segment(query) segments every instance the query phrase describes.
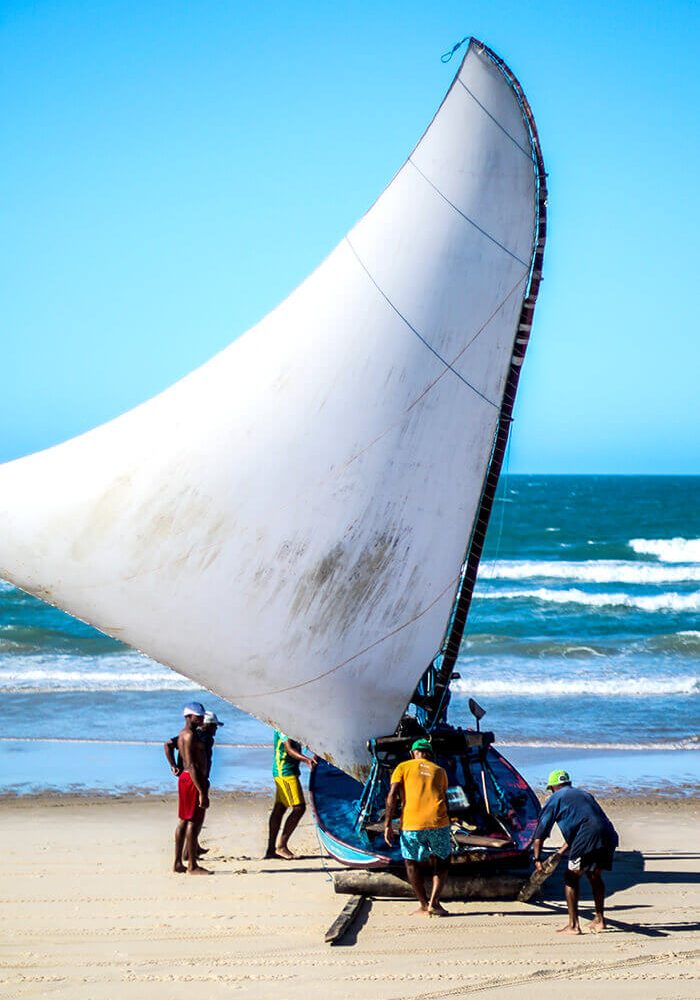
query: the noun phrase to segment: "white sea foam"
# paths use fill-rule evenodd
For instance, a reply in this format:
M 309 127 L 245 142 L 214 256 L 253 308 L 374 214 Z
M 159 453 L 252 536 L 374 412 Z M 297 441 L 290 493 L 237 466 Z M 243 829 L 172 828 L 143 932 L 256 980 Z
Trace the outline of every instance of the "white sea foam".
M 7 581 L 0 579 L 0 593 L 10 592 L 16 589 L 13 584 L 12 584 Z
M 668 751 L 677 750 L 700 751 L 700 742 L 691 739 L 687 740 L 660 742 L 589 742 L 546 740 L 498 740 L 496 745 L 500 748 L 580 749 L 603 751 Z M 8 735 L 0 737 L 0 743 L 38 743 L 79 745 L 84 744 L 93 745 L 142 746 L 161 747 L 163 742 L 154 740 L 123 740 L 100 738 L 50 737 L 32 737 Z M 239 743 L 223 742 L 217 739 L 217 750 L 226 749 L 253 750 L 271 750 L 274 744 L 265 742 L 255 742 Z
M 608 679 L 575 677 L 539 679 L 501 679 L 489 680 L 476 678 L 469 680 L 454 681 L 451 686 L 453 691 L 473 695 L 496 697 L 561 697 L 577 695 L 616 697 L 652 697 L 674 695 L 689 695 L 700 694 L 700 677 L 696 675 L 686 675 L 672 678 L 654 679 L 647 677 L 613 677 Z
M 585 742 L 544 740 L 518 741 L 498 740 L 496 745 L 500 748 L 505 747 L 517 748 L 568 749 L 578 749 L 604 751 L 670 751 L 677 750 L 700 751 L 700 743 L 694 740 L 686 740 L 663 742 Z
M 546 588 L 536 588 L 525 590 L 479 590 L 476 595 L 481 599 L 525 599 L 556 604 L 575 604 L 601 608 L 610 607 L 623 607 L 636 609 L 648 612 L 659 612 L 670 611 L 681 612 L 700 611 L 700 592 L 681 594 L 674 592 L 666 592 L 655 595 L 635 595 L 624 593 L 589 593 L 576 588 L 557 590 Z
M 156 740 L 133 740 L 98 738 L 52 737 L 33 736 L 29 737 L 24 736 L 2 735 L 0 739 L 0 743 L 28 743 L 81 744 L 113 745 L 128 746 L 162 746 L 162 741 Z M 239 743 L 223 742 L 217 739 L 216 745 L 218 749 L 224 748 L 229 749 L 262 749 L 269 750 L 273 749 L 273 744 L 257 742 Z
M 632 539 L 627 543 L 638 555 L 651 555 L 657 557 L 660 561 L 673 563 L 686 562 L 700 562 L 700 538 L 688 539 L 681 537 L 675 537 L 671 539 L 648 539 L 638 538 Z
M 655 563 L 615 560 L 557 561 L 535 560 L 502 560 L 482 564 L 480 575 L 484 581 L 497 579 L 522 580 L 542 578 L 568 580 L 592 583 L 605 583 L 614 582 L 636 584 L 661 584 L 685 582 L 700 582 L 700 565 L 688 566 L 671 566 Z
M 81 657 L 62 655 L 0 656 L 0 691 L 10 692 L 41 693 L 54 691 L 71 692 L 195 690 L 197 685 L 172 671 L 136 653 L 116 655 Z

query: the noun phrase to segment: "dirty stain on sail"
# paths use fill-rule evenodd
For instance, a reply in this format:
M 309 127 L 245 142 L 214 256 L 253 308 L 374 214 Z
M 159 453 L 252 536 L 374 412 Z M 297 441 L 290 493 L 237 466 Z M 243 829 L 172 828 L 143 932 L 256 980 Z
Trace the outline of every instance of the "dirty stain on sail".
M 473 40 L 452 86 L 420 142 L 379 199 L 327 258 L 282 304 L 223 352 L 160 395 L 89 434 L 0 468 L 0 576 L 130 644 L 313 747 L 344 769 L 359 775 L 368 763 L 365 740 L 393 731 L 421 675 L 442 643 L 480 500 L 509 372 L 523 358 L 516 346 L 518 321 L 528 286 L 536 236 L 537 174 L 531 131 L 517 92 L 490 53 Z

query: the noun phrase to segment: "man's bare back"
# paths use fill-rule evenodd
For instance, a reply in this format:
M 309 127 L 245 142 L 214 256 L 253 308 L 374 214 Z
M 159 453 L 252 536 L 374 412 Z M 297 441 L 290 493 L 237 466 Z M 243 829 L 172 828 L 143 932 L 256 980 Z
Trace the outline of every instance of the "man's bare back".
M 198 739 L 192 730 L 185 726 L 178 735 L 177 747 L 183 762 L 183 770 L 190 770 L 194 768 L 203 788 L 206 789 L 208 784 L 207 775 L 207 758 L 206 749 L 202 741 Z M 195 779 L 195 784 L 199 783 Z
M 196 729 L 203 721 L 204 710 L 199 703 L 193 703 L 184 709 L 185 723 L 177 739 L 177 748 L 182 760 L 182 771 L 178 778 L 178 811 L 179 821 L 175 836 L 175 858 L 173 869 L 176 873 L 186 871 L 191 874 L 212 874 L 197 864 L 197 836 L 209 804 L 208 793 L 209 784 L 207 774 L 207 755 L 205 745 L 196 737 Z M 182 858 L 185 844 L 187 848 L 187 869 L 184 865 Z M 195 713 L 194 709 L 202 709 Z

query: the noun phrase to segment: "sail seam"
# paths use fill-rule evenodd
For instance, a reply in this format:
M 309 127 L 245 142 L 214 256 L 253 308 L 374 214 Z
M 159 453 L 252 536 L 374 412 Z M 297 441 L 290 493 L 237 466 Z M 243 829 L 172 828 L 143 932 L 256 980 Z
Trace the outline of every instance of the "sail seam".
M 399 419 L 390 425 L 367 444 L 354 453 L 339 469 L 345 469 L 367 452 L 380 440 L 401 424 L 406 416 L 440 381 L 447 374 L 447 370 L 454 370 L 450 365 L 449 369 L 444 369 L 429 382 L 415 399 L 405 407 Z M 153 566 L 148 566 L 135 573 L 124 577 L 124 582 L 151 574 L 161 572 L 165 566 L 174 567 L 190 559 L 194 553 L 199 556 L 221 546 L 219 541 L 205 545 L 189 548 L 184 554 Z M 526 277 L 521 275 L 511 289 L 471 338 L 454 357 L 451 364 L 454 365 L 486 330 Z M 170 537 L 175 538 L 185 533 L 186 528 L 171 532 Z M 95 587 L 94 583 L 89 583 L 78 589 L 89 589 Z M 287 509 L 284 504 L 279 509 Z M 305 494 L 296 494 L 297 498 Z M 309 488 L 316 489 L 315 485 Z
M 454 209 L 459 215 L 473 226 L 476 230 L 515 260 L 521 264 L 529 271 L 530 267 L 530 263 L 523 260 L 516 254 L 510 250 L 487 231 L 482 228 L 471 218 L 467 215 L 446 196 L 417 165 L 410 155 L 408 161 L 414 168 L 442 199 Z
M 491 120 L 513 143 L 532 163 L 533 159 L 532 151 L 527 149 L 521 145 L 513 135 L 497 120 L 479 100 L 466 84 L 458 77 L 457 81 L 474 101 Z
M 390 307 L 403 322 L 443 365 L 449 370 L 464 384 L 478 396 L 495 409 L 500 410 L 500 406 L 491 400 L 473 385 L 443 357 L 409 321 L 397 308 L 376 281 L 362 260 L 347 235 L 345 239 L 353 254 L 371 282 Z

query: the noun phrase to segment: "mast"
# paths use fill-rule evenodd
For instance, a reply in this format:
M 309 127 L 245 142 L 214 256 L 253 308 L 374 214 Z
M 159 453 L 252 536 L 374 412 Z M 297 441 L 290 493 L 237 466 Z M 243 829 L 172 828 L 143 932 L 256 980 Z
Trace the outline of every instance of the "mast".
M 536 225 L 528 285 L 521 309 L 513 351 L 491 455 L 484 480 L 478 513 L 474 523 L 452 612 L 441 651 L 427 673 L 433 672 L 433 696 L 422 701 L 427 715 L 427 728 L 431 728 L 438 720 L 463 638 L 488 526 L 506 450 L 517 389 L 534 317 L 534 311 L 541 281 L 546 238 L 547 178 L 539 138 L 532 111 L 519 82 L 505 62 L 483 43 L 472 37 L 467 48 L 477 47 L 496 65 L 516 95 L 528 131 L 536 178 Z

